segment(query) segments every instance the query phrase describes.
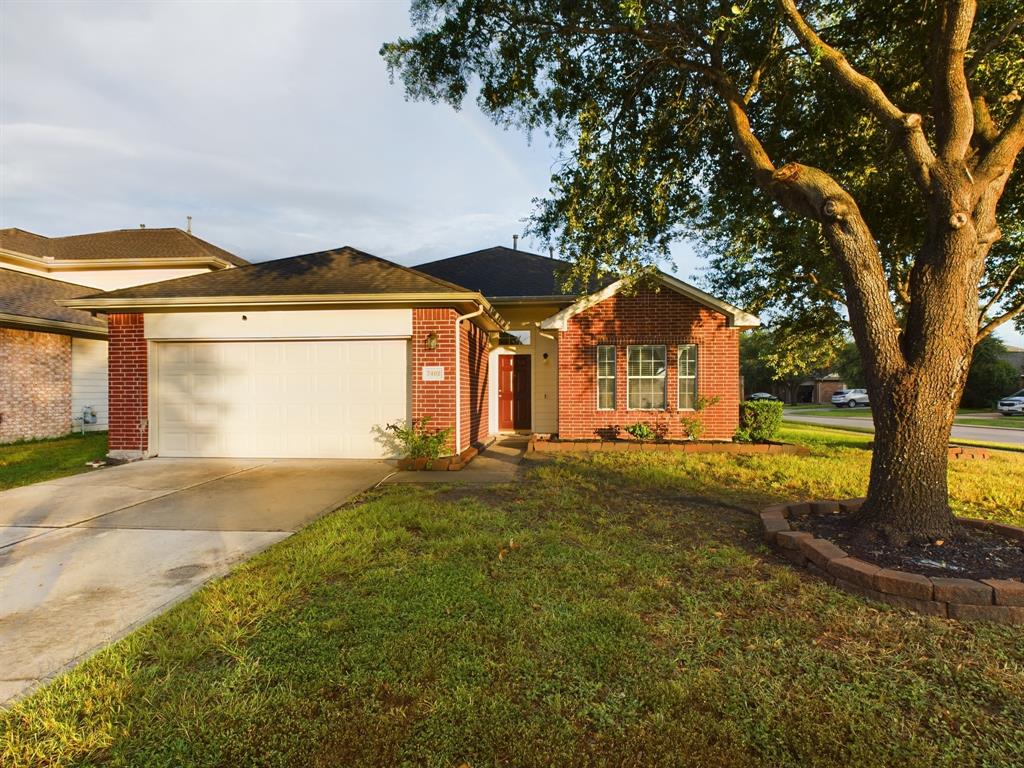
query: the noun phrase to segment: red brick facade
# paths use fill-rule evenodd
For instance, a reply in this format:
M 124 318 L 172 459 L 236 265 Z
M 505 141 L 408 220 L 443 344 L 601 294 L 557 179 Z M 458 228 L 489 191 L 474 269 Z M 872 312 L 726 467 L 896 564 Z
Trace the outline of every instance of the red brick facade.
M 680 412 L 678 408 L 677 347 L 681 344 L 698 344 L 697 393 L 704 398 L 719 397 L 718 403 L 697 414 L 705 427 L 703 439 L 731 439 L 738 425 L 739 389 L 739 329 L 727 327 L 726 317 L 664 287 L 661 291 L 646 290 L 631 296 L 615 295 L 570 318 L 566 331 L 559 334 L 559 436 L 563 438 L 590 438 L 612 435 L 627 426 L 642 421 L 662 429 L 668 438 L 683 438 L 687 436 L 679 417 L 696 415 L 691 411 Z M 636 344 L 667 345 L 667 408 L 663 410 L 628 410 L 627 405 L 627 346 Z M 597 409 L 596 346 L 608 343 L 616 347 L 616 409 L 601 411 Z
M 461 324 L 460 356 L 461 360 L 460 384 L 462 446 L 455 448 L 455 321 L 459 313 L 453 309 L 417 308 L 413 310 L 412 363 L 412 419 L 417 420 L 430 416 L 430 428 L 440 429 L 453 428 L 448 450 L 458 452 L 474 444 L 484 442 L 488 435 L 487 363 L 488 343 L 487 334 L 467 320 Z M 423 367 L 440 367 L 445 371 L 442 381 L 423 381 Z M 427 338 L 432 333 L 437 335 L 437 343 L 434 349 L 428 349 Z
M 71 432 L 71 337 L 66 335 L 5 328 L 0 328 L 0 444 L 17 440 L 60 436 Z
M 461 388 L 462 445 L 460 451 L 472 445 L 479 445 L 485 442 L 489 436 L 488 367 L 489 339 L 485 331 L 467 320 L 461 324 L 462 336 L 460 354 L 462 359 Z
M 108 352 L 109 396 L 109 450 L 112 455 L 144 455 L 148 449 L 148 361 L 147 344 L 144 334 L 144 316 L 140 314 L 111 314 L 108 318 L 109 343 Z

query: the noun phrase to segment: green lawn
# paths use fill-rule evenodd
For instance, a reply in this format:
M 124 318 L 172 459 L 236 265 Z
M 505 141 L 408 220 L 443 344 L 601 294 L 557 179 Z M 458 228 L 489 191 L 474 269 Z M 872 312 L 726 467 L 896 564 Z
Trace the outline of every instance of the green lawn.
M 869 457 L 864 436 L 790 426 L 785 433 L 812 446 L 811 457 L 646 453 L 583 454 L 544 461 L 518 486 L 497 489 L 384 487 L 274 547 L 0 715 L 0 765 L 129 766 L 589 766 L 1011 766 L 1024 764 L 1024 637 L 1019 628 L 963 624 L 910 614 L 850 597 L 779 562 L 758 541 L 755 507 L 770 500 L 861 493 Z M 951 483 L 959 510 L 1020 523 L 1024 506 L 1024 456 L 1010 454 L 952 466 Z
M 107 451 L 107 432 L 92 432 L 84 435 L 76 434 L 61 438 L 20 442 L 0 446 L 0 490 L 53 479 L 90 470 L 86 462 L 105 458 Z
M 1024 418 L 1007 417 L 994 413 L 993 409 L 960 409 L 954 423 L 959 425 L 1018 429 L 1024 429 Z M 871 418 L 871 408 L 860 407 L 853 409 L 818 405 L 787 406 L 786 409 L 805 416 L 819 416 L 833 418 Z

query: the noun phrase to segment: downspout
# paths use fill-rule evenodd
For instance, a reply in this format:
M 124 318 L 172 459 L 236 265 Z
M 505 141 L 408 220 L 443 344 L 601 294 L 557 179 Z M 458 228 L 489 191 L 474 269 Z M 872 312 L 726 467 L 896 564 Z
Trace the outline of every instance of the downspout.
M 474 318 L 484 313 L 482 305 L 478 310 L 457 317 L 454 322 L 455 338 L 455 452 L 458 456 L 461 452 L 461 357 L 460 353 L 461 341 L 460 327 L 463 320 Z

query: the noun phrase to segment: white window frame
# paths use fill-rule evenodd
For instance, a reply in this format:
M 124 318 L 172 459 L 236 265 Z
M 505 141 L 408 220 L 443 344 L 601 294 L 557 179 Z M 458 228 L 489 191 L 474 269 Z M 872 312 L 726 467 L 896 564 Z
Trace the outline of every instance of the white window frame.
M 634 411 L 668 411 L 667 386 L 667 346 L 663 344 L 639 344 L 627 346 L 626 364 L 627 394 L 627 410 Z M 640 350 L 646 348 L 661 349 L 664 367 L 660 376 L 631 375 L 629 369 L 630 354 L 633 349 Z M 630 404 L 633 379 L 640 380 L 648 380 L 661 381 L 663 392 L 663 406 L 659 408 L 652 408 L 632 407 Z
M 617 388 L 617 353 L 615 345 L 599 345 L 596 347 L 595 358 L 596 386 L 596 410 L 606 412 L 616 410 Z M 601 407 L 601 381 L 612 381 L 612 407 Z M 601 354 L 602 350 L 611 350 L 612 373 L 609 375 L 601 375 Z
M 696 404 L 699 398 L 699 390 L 698 386 L 699 376 L 699 348 L 697 344 L 678 344 L 677 353 L 677 406 L 679 410 L 692 411 L 696 409 Z M 682 352 L 692 349 L 693 353 L 693 375 L 683 375 Z M 692 380 L 693 384 L 692 391 L 693 403 L 689 406 L 683 406 L 683 382 Z

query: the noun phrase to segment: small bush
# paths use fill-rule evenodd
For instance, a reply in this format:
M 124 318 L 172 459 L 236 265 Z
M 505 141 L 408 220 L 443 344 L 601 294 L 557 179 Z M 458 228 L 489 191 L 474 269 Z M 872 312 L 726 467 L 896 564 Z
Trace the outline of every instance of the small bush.
M 741 424 L 739 433 L 746 437 L 748 442 L 761 443 L 771 442 L 775 440 L 781 428 L 783 413 L 783 406 L 781 402 L 767 401 L 746 401 L 741 404 L 740 420 Z
M 645 422 L 639 422 L 625 427 L 625 431 L 637 440 L 646 441 L 654 440 L 657 436 L 657 431 Z
M 404 450 L 407 457 L 412 459 L 423 458 L 433 460 L 439 457 L 441 450 L 445 448 L 449 437 L 452 431 L 451 427 L 441 430 L 429 431 L 429 425 L 431 417 L 427 416 L 418 421 L 414 420 L 407 425 L 393 423 L 386 425 L 386 430 L 394 434 Z
M 686 414 L 680 416 L 680 421 L 682 428 L 688 439 L 695 441 L 700 440 L 704 433 L 706 428 L 700 415 L 704 410 L 717 404 L 720 400 L 720 396 L 714 396 L 709 398 L 702 397 L 698 397 L 694 405 L 692 415 Z

